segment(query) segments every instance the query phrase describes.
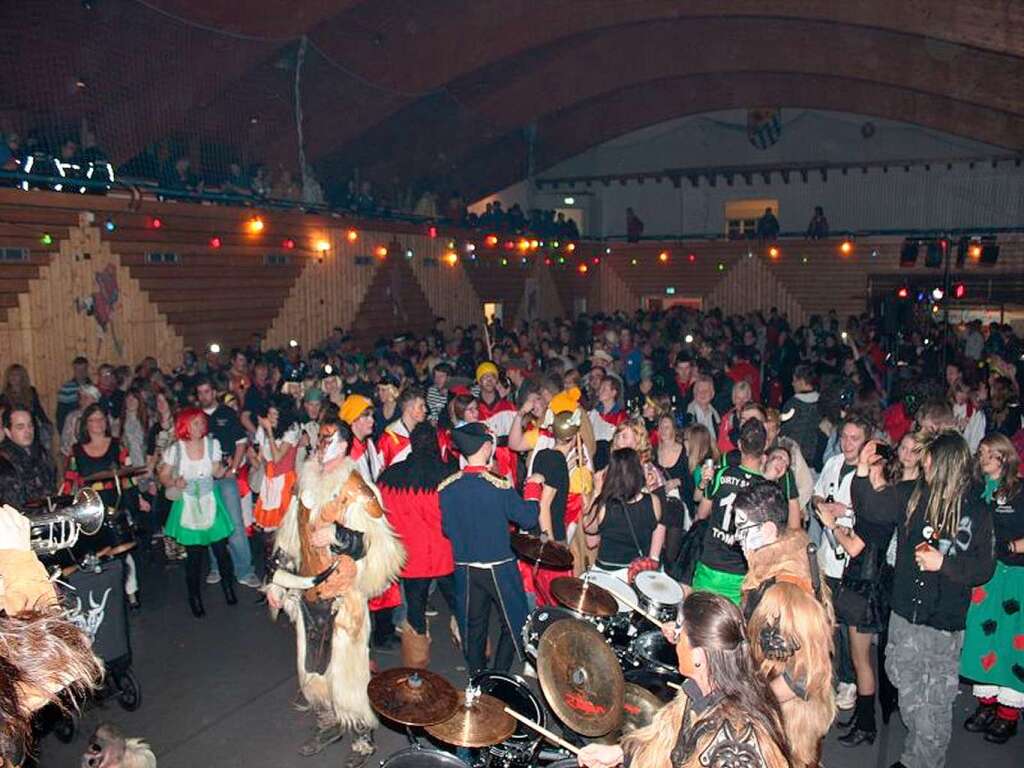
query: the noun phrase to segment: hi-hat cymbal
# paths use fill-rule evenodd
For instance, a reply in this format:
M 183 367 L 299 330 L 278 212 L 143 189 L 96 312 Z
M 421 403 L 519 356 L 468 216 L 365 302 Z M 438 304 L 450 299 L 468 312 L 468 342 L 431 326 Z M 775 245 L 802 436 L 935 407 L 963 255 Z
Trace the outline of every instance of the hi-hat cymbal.
M 113 480 L 116 478 L 124 479 L 133 477 L 144 474 L 148 471 L 145 467 L 116 467 L 89 475 L 81 479 L 81 483 L 85 485 L 97 482 Z
M 542 636 L 538 647 L 537 670 L 541 687 L 550 706 L 562 721 L 575 732 L 591 738 L 603 735 L 621 726 L 623 714 L 624 678 L 615 654 L 600 633 L 590 623 L 576 619 L 567 619 L 553 623 Z
M 590 616 L 605 617 L 615 615 L 618 610 L 618 603 L 615 597 L 608 591 L 596 584 L 573 577 L 560 577 L 552 580 L 550 587 L 551 594 L 559 604 L 568 609 L 577 613 Z
M 374 711 L 383 717 L 398 723 L 411 726 L 424 726 L 442 722 L 452 717 L 459 703 L 459 695 L 454 686 L 438 674 L 422 669 L 398 667 L 386 670 L 374 676 L 366 689 Z
M 635 683 L 626 682 L 624 688 L 623 719 L 622 726 L 597 740 L 601 743 L 614 744 L 619 743 L 623 737 L 635 730 L 649 725 L 657 713 L 665 704 L 655 693 Z
M 445 743 L 465 747 L 477 748 L 499 744 L 513 735 L 516 729 L 516 721 L 504 711 L 505 703 L 487 694 L 479 694 L 470 706 L 466 706 L 465 692 L 458 692 L 458 708 L 450 718 L 442 722 L 426 726 L 427 733 Z
M 571 551 L 564 545 L 552 540 L 542 541 L 540 537 L 514 531 L 511 535 L 511 546 L 518 556 L 527 561 L 555 570 L 567 570 L 573 567 L 574 560 Z

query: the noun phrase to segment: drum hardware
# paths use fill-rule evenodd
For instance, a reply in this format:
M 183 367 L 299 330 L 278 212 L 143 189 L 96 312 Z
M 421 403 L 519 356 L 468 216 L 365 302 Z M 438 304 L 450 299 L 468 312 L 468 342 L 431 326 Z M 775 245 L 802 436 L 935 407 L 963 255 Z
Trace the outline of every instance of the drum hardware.
M 537 733 L 552 743 L 568 751 L 574 755 L 578 755 L 580 750 L 568 742 L 558 736 L 549 730 L 521 715 L 507 706 L 504 711 L 508 715 Z
M 561 720 L 573 731 L 590 738 L 605 734 L 622 724 L 624 677 L 616 655 L 606 643 L 604 637 L 590 624 L 582 620 L 572 619 L 555 622 L 544 633 L 538 646 L 537 669 L 540 685 L 549 704 Z
M 677 582 L 666 574 L 659 571 L 644 571 L 636 575 L 634 582 L 634 587 L 639 598 L 639 604 L 646 614 L 656 616 L 662 623 L 674 621 L 677 616 L 679 604 L 684 600 L 683 590 Z
M 85 488 L 75 493 L 72 505 L 56 509 L 47 498 L 48 511 L 30 517 L 30 546 L 35 553 L 48 554 L 72 547 L 77 543 L 80 534 L 91 536 L 96 534 L 104 523 L 105 507 L 98 493 L 91 489 Z
M 635 667 L 643 667 L 652 672 L 663 675 L 670 676 L 678 675 L 678 662 L 675 647 L 669 643 L 660 630 L 655 630 L 641 634 L 631 643 L 629 651 Z
M 618 604 L 615 597 L 605 589 L 591 582 L 574 577 L 562 577 L 554 579 L 551 583 L 551 593 L 560 605 L 575 613 L 583 616 L 604 618 L 614 616 L 618 610 Z
M 507 714 L 508 708 L 497 698 L 481 693 L 480 689 L 471 684 L 458 694 L 458 707 L 451 717 L 441 722 L 424 726 L 426 732 L 440 741 L 457 746 L 473 748 L 488 747 L 505 741 L 516 732 L 516 721 Z
M 470 683 L 484 693 L 494 697 L 524 716 L 543 726 L 547 723 L 547 715 L 543 704 L 524 679 L 515 674 L 492 671 L 484 671 L 472 677 Z M 533 731 L 520 727 L 514 734 L 500 743 L 489 747 L 484 764 L 490 768 L 526 768 L 535 764 L 541 740 Z

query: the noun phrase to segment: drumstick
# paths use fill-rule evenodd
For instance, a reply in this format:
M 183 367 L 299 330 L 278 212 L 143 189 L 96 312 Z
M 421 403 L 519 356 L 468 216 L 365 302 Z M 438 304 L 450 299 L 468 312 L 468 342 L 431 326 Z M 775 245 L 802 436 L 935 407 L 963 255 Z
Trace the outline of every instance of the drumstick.
M 516 720 L 543 736 L 548 740 L 557 745 L 567 750 L 573 754 L 578 755 L 580 750 L 555 734 L 526 717 L 506 706 L 504 711 Z
M 677 690 L 682 690 L 682 686 L 679 684 L 670 681 L 666 681 L 666 685 L 671 688 Z
M 616 599 L 651 622 L 660 627 L 662 622 L 649 614 L 636 603 L 633 602 L 629 599 L 619 594 L 615 594 Z

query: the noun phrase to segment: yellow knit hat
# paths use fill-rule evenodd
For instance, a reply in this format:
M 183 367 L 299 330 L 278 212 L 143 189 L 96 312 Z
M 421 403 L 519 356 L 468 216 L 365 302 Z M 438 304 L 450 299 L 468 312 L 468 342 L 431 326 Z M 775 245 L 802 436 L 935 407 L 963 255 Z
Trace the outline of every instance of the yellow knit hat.
M 484 375 L 491 374 L 498 378 L 499 372 L 499 368 L 492 362 L 486 361 L 479 364 L 476 369 L 475 375 L 475 379 L 478 383 Z

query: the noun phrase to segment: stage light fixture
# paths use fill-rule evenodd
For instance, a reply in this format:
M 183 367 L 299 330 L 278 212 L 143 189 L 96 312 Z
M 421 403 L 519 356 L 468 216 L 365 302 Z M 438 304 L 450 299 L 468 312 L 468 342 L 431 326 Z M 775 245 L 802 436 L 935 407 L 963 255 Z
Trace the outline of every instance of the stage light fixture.
M 476 248 L 475 244 L 470 242 L 471 243 L 466 243 L 465 248 L 468 254 L 469 253 L 473 253 L 476 249 Z
M 669 254 L 666 250 L 659 253 L 658 258 L 661 263 L 667 263 L 669 259 Z
M 953 295 L 954 299 L 960 300 L 965 298 L 967 293 L 967 289 L 965 283 L 961 282 L 957 282 L 953 287 Z
M 458 262 L 458 257 L 455 251 L 450 250 L 445 253 L 444 259 L 449 266 L 454 267 Z
M 250 218 L 246 225 L 250 234 L 259 234 L 263 232 L 265 225 L 262 219 L 255 215 L 254 217 Z
M 153 229 L 160 229 L 162 226 L 162 220 L 158 217 L 151 217 L 149 220 L 149 227 Z
M 387 257 L 388 253 L 388 249 L 385 245 L 380 245 L 375 248 L 374 252 L 375 256 L 379 259 L 383 259 Z
M 580 263 L 577 268 L 580 274 L 585 274 L 587 273 L 589 268 L 588 267 L 586 263 Z
M 504 267 L 508 265 L 508 259 L 506 258 L 502 258 L 501 261 L 501 265 Z
M 983 251 L 982 247 L 978 242 L 969 246 L 968 253 L 971 259 L 976 261 L 980 259 Z
M 106 231 L 110 232 L 114 232 L 116 229 L 116 224 L 112 219 L 108 217 L 104 224 Z
M 295 241 L 290 238 L 286 238 L 281 242 L 282 248 L 287 250 L 291 250 L 295 248 Z M 318 246 L 317 250 L 327 250 L 319 247 Z
M 559 249 L 559 241 L 556 240 L 552 242 L 552 247 L 557 249 L 558 247 Z
M 592 258 L 592 262 L 595 266 L 600 264 L 601 260 L 599 259 L 601 258 L 596 256 Z
M 47 232 L 42 235 L 40 239 L 42 244 L 48 246 L 53 243 L 53 236 Z
M 493 248 L 497 246 L 499 241 L 498 236 L 491 234 L 485 237 L 485 245 L 488 247 Z
M 842 255 L 847 256 L 851 255 L 854 250 L 854 245 L 851 239 L 845 239 L 840 243 L 839 249 Z
M 691 252 L 692 253 L 689 253 L 687 258 L 690 263 L 695 263 L 695 262 L 697 258 L 696 254 Z
M 407 260 L 412 260 L 414 257 L 414 251 L 412 248 L 408 248 L 405 252 L 405 256 Z
M 350 243 L 354 243 L 358 241 L 359 235 L 358 231 L 354 229 L 349 229 L 346 233 L 346 238 Z
M 723 262 L 719 262 L 717 266 L 718 271 L 724 271 L 725 269 L 725 265 Z
M 665 291 L 666 295 L 675 295 L 676 291 L 675 287 L 673 286 L 666 286 Z
M 550 257 L 545 257 L 544 262 L 546 266 L 550 266 L 552 265 L 552 261 Z
M 436 238 L 438 235 L 438 231 L 436 226 L 431 226 L 427 229 L 429 238 Z
M 915 265 L 918 257 L 920 244 L 916 239 L 907 239 L 901 247 L 899 265 L 901 267 L 911 267 Z
M 209 241 L 209 246 L 214 249 L 219 249 L 222 244 L 221 238 L 217 236 L 212 236 Z
M 530 241 L 530 246 L 531 250 L 536 250 L 540 245 L 539 241 L 535 239 L 534 239 Z
M 289 347 L 292 348 L 296 348 L 299 346 L 299 342 L 295 339 L 290 339 L 289 342 Z
M 530 246 L 530 241 L 524 239 L 520 239 L 517 244 L 518 249 L 522 252 L 529 250 Z
M 693 335 L 689 333 L 685 335 L 684 339 L 685 343 L 689 344 L 693 344 L 694 339 Z
M 566 244 L 565 249 L 567 252 L 571 253 L 575 251 L 576 247 L 575 243 L 569 242 L 571 243 Z
M 768 250 L 768 254 L 771 259 L 776 261 L 780 258 L 781 254 L 781 250 L 776 246 L 770 246 Z
M 564 197 L 563 201 L 565 205 L 570 205 L 570 206 L 575 204 L 575 200 L 574 197 L 570 196 L 565 196 L 567 197 Z
M 909 299 L 909 288 L 906 286 L 900 286 L 897 291 L 897 298 L 902 299 Z
M 221 351 L 221 346 L 215 342 L 210 344 L 208 348 L 210 353 L 215 354 L 219 354 Z
M 940 287 L 935 287 L 931 293 L 932 299 L 937 302 L 942 300 L 944 298 L 945 294 L 944 290 Z
M 924 266 L 928 268 L 938 268 L 942 267 L 948 250 L 948 241 L 943 238 L 927 241 Z
M 316 250 L 321 253 L 324 253 L 330 250 L 330 241 L 325 238 L 321 238 L 316 241 L 314 245 Z M 294 248 L 294 242 L 293 245 Z

